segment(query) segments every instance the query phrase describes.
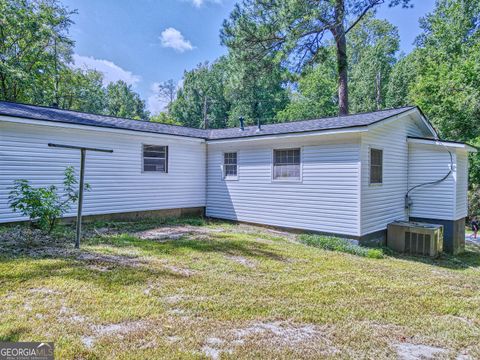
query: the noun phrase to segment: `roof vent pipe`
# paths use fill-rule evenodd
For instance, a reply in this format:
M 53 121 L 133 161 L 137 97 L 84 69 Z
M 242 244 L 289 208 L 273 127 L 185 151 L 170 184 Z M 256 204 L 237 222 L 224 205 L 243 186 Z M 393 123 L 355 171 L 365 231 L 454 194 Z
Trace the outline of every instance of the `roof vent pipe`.
M 261 131 L 261 124 L 260 117 L 257 121 L 257 132 Z
M 244 131 L 244 119 L 243 117 L 239 117 L 240 127 L 240 131 Z

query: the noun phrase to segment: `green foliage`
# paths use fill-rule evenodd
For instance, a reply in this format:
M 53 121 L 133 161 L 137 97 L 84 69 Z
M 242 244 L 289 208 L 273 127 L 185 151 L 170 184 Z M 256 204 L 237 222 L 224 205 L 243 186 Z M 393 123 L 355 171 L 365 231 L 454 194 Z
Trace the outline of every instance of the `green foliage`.
M 106 91 L 106 110 L 107 114 L 114 116 L 139 120 L 144 120 L 148 119 L 149 115 L 145 108 L 145 101 L 141 99 L 137 93 L 133 91 L 132 87 L 120 79 L 118 82 L 108 84 Z
M 438 128 L 442 136 L 447 139 L 467 141 L 480 135 L 480 129 L 478 125 L 480 120 L 480 32 L 478 28 L 478 20 L 480 16 L 480 3 L 475 0 L 439 0 L 433 12 L 420 21 L 424 33 L 418 39 L 417 59 L 417 67 L 418 76 L 410 95 L 416 104 L 420 106 Z
M 368 248 L 359 246 L 352 243 L 345 239 L 343 239 L 332 237 L 316 235 L 301 235 L 299 241 L 309 246 L 317 247 L 326 250 L 342 252 L 364 257 L 379 259 L 384 257 L 383 251 L 380 249 Z
M 261 118 L 263 123 L 274 122 L 276 113 L 283 108 L 288 101 L 287 91 L 282 85 L 282 69 L 271 60 L 266 60 L 261 64 L 244 64 L 233 56 L 226 56 L 211 64 L 206 63 L 200 64 L 193 70 L 184 72 L 183 85 L 178 91 L 176 100 L 171 105 L 171 115 L 183 125 L 200 128 L 205 128 L 205 120 L 206 116 L 209 128 L 219 128 L 229 126 L 238 126 L 238 116 L 246 117 L 247 123 L 253 124 L 257 119 Z M 269 71 L 264 70 L 268 61 Z
M 61 6 L 58 1 L 0 0 L 0 52 L 1 56 L 0 67 L 0 99 L 11 101 L 29 102 L 45 104 L 45 98 L 51 96 L 55 91 L 55 80 L 60 71 L 64 71 L 72 53 L 73 41 L 67 37 L 68 29 L 72 22 L 70 16 L 74 13 Z
M 468 192 L 468 215 L 470 218 L 474 216 L 480 216 L 480 184 L 479 186 L 477 182 L 475 185 L 474 183 L 472 187 Z
M 410 91 L 415 82 L 417 74 L 415 51 L 406 56 L 401 55 L 400 58 L 394 66 L 390 74 L 389 81 L 387 85 L 387 90 L 385 104 L 387 108 L 396 108 L 410 105 L 414 102 L 410 98 Z
M 277 118 L 281 121 L 291 121 L 309 119 L 337 115 L 338 99 L 336 94 L 337 90 L 336 69 L 334 53 L 327 53 L 324 60 L 320 63 L 300 76 L 298 80 L 298 85 L 292 93 L 290 102 L 285 109 L 277 113 Z
M 347 75 L 348 61 L 346 42 L 346 35 L 356 28 L 363 18 L 384 1 L 372 0 L 345 0 L 313 2 L 309 0 L 290 0 L 280 1 L 245 0 L 236 5 L 229 18 L 224 22 L 221 33 L 222 42 L 244 65 L 257 64 L 267 57 L 281 63 L 288 70 L 300 73 L 320 62 L 325 48 L 332 46 L 333 38 L 337 63 L 338 97 L 339 113 L 348 113 L 348 79 Z M 377 42 L 383 46 L 372 47 L 370 61 L 382 50 L 387 51 L 387 57 L 390 55 L 392 44 L 382 42 L 383 37 L 380 33 Z M 407 6 L 411 0 L 394 0 L 387 3 L 392 6 L 401 4 Z M 366 58 L 364 65 L 374 72 L 373 66 Z M 385 61 L 381 61 L 380 73 L 385 72 L 384 65 Z M 380 29 L 384 32 L 389 29 Z M 383 83 L 379 81 L 381 88 Z
M 353 113 L 379 110 L 385 107 L 387 90 L 392 69 L 396 61 L 396 54 L 399 48 L 400 38 L 399 39 L 398 29 L 386 20 L 373 19 L 373 15 L 368 15 L 348 34 L 347 41 L 349 54 L 350 86 L 350 109 Z
M 183 125 L 192 127 L 201 128 L 205 127 L 204 119 L 206 114 L 209 128 L 218 128 L 226 126 L 226 118 L 230 108 L 230 104 L 225 97 L 225 86 L 228 74 L 226 60 L 225 58 L 221 58 L 212 64 L 204 63 L 199 65 L 194 69 L 190 71 L 185 71 L 183 79 L 183 86 L 178 90 L 176 99 L 171 105 L 170 115 Z
M 57 219 L 70 209 L 71 205 L 78 200 L 77 182 L 73 167 L 67 167 L 64 172 L 63 191 L 63 195 L 59 194 L 56 186 L 52 185 L 45 187 L 33 187 L 28 180 L 23 179 L 15 180 L 13 188 L 9 195 L 9 204 L 13 211 L 19 211 L 23 216 L 28 216 L 31 222 L 36 222 L 40 228 L 51 233 L 54 228 Z M 85 183 L 85 190 L 90 190 L 90 185 Z
M 149 122 L 155 122 L 160 123 L 174 125 L 181 125 L 181 123 L 172 117 L 172 116 L 165 112 L 161 112 L 157 114 L 150 116 Z

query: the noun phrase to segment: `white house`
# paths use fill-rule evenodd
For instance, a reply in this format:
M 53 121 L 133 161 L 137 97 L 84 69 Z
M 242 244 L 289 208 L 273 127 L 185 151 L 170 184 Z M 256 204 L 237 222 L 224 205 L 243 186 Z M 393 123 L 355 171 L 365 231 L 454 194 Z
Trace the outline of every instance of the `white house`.
M 48 143 L 54 143 L 111 149 L 113 153 L 87 153 L 86 180 L 93 189 L 85 195 L 84 214 L 89 215 L 114 214 L 138 215 L 144 212 L 174 210 L 178 213 L 201 208 L 210 217 L 234 220 L 338 235 L 367 241 L 383 239 L 387 225 L 394 220 L 418 219 L 445 225 L 445 238 L 451 242 L 461 237 L 467 214 L 468 152 L 477 151 L 467 144 L 440 141 L 433 127 L 418 108 L 410 107 L 337 117 L 286 123 L 223 129 L 202 130 L 0 101 L 0 223 L 26 220 L 10 210 L 7 197 L 15 179 L 27 179 L 36 185 L 61 184 L 63 171 L 67 165 L 79 166 L 79 154 L 75 151 L 48 147 Z

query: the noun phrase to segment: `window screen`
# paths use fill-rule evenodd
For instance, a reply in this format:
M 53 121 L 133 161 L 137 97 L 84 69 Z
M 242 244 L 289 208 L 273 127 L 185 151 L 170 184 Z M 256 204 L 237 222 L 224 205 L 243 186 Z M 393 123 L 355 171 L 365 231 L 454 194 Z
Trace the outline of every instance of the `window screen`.
M 237 154 L 236 152 L 233 152 L 229 153 L 224 153 L 224 178 L 232 177 L 236 177 L 237 175 Z
M 168 173 L 168 146 L 147 145 L 143 145 L 143 168 L 144 172 L 159 172 Z
M 370 184 L 381 184 L 383 181 L 383 150 L 375 149 L 370 149 Z
M 274 166 L 273 175 L 274 179 L 293 179 L 300 180 L 300 149 L 287 149 L 283 150 L 274 150 Z

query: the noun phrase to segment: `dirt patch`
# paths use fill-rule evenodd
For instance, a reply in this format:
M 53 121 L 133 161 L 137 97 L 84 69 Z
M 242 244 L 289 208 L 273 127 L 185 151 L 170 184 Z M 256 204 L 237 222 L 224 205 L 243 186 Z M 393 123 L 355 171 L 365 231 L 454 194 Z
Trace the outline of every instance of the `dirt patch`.
M 90 264 L 97 266 L 96 262 L 97 263 L 107 263 L 124 266 L 137 267 L 142 266 L 147 263 L 143 261 L 136 257 L 131 257 L 119 255 L 113 255 L 93 253 L 86 252 L 82 252 L 76 256 L 77 260 L 85 261 L 94 264 Z
M 223 229 L 214 229 L 205 227 L 185 226 L 165 226 L 134 233 L 133 235 L 141 239 L 151 240 L 163 242 L 173 240 L 177 240 L 185 236 L 189 235 L 195 237 L 195 238 L 202 237 L 208 238 L 208 234 L 216 232 L 221 232 Z
M 50 288 L 42 287 L 38 288 L 35 288 L 28 290 L 32 293 L 37 294 L 41 294 L 45 296 L 52 295 L 59 295 L 63 294 L 59 291 L 54 290 Z
M 252 341 L 263 346 L 275 348 L 282 347 L 287 347 L 294 348 L 300 345 L 307 345 L 321 348 L 321 353 L 325 355 L 330 355 L 339 352 L 333 346 L 330 340 L 326 337 L 326 333 L 329 331 L 327 327 L 320 327 L 312 324 L 296 325 L 286 322 L 256 322 L 247 327 L 234 329 L 226 332 L 222 337 L 211 337 L 206 340 L 202 348 L 202 352 L 208 357 L 212 359 L 219 359 L 223 353 L 232 354 L 237 347 L 244 345 L 248 342 Z
M 189 277 L 194 275 L 195 273 L 195 271 L 188 269 L 184 268 L 180 268 L 172 265 L 164 265 L 165 268 L 174 273 L 185 277 Z
M 108 336 L 117 336 L 121 337 L 133 332 L 138 331 L 144 329 L 147 325 L 146 321 L 140 320 L 138 321 L 124 322 L 120 323 L 104 325 L 92 325 L 90 328 L 92 334 L 88 336 L 83 336 L 81 339 L 82 343 L 88 348 L 92 348 L 97 340 L 103 337 Z
M 419 344 L 405 343 L 399 343 L 394 345 L 400 360 L 415 360 L 436 359 L 440 355 L 445 354 L 449 351 L 443 348 L 442 348 Z
M 191 229 L 187 227 L 161 227 L 159 228 L 151 229 L 144 231 L 138 232 L 133 235 L 141 239 L 149 240 L 164 241 L 175 240 L 179 239 L 184 236 L 188 235 L 191 231 Z
M 59 319 L 61 322 L 78 323 L 83 323 L 87 320 L 86 317 L 78 314 L 71 309 L 65 306 L 60 307 L 59 315 Z
M 252 269 L 256 268 L 256 262 L 253 261 L 241 256 L 235 256 L 231 255 L 233 256 L 227 256 L 227 259 L 231 260 L 244 266 Z

